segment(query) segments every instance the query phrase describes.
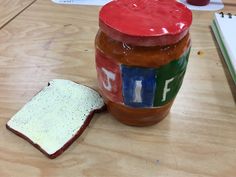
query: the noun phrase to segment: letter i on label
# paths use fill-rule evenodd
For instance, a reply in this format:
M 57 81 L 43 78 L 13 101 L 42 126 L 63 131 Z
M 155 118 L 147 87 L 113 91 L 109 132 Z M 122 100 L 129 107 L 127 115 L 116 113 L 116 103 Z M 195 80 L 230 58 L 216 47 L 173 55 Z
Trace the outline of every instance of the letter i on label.
M 124 104 L 133 107 L 153 107 L 153 103 L 156 85 L 156 73 L 155 69 L 143 68 L 136 68 L 123 65 L 122 64 L 121 70 L 122 68 L 122 83 L 123 83 L 122 87 L 124 100 Z
M 135 87 L 134 94 L 134 98 L 133 102 L 140 103 L 142 102 L 142 97 L 141 93 L 142 87 L 142 81 L 140 80 L 136 81 L 135 82 Z

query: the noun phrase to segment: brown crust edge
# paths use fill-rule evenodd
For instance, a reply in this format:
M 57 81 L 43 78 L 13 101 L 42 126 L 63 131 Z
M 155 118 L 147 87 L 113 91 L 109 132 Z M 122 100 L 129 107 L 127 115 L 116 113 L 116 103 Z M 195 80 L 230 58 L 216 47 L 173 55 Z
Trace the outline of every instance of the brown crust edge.
M 18 136 L 22 138 L 31 144 L 40 151 L 46 156 L 51 159 L 54 159 L 60 155 L 69 148 L 69 147 L 84 131 L 91 121 L 94 114 L 94 113 L 98 113 L 106 110 L 106 106 L 104 105 L 102 108 L 94 110 L 95 111 L 90 112 L 90 113 L 86 119 L 84 123 L 74 136 L 70 139 L 59 149 L 54 153 L 53 154 L 49 154 L 44 150 L 37 144 L 36 144 L 29 138 L 23 134 L 17 131 L 12 128 L 7 124 L 6 123 L 6 128 Z

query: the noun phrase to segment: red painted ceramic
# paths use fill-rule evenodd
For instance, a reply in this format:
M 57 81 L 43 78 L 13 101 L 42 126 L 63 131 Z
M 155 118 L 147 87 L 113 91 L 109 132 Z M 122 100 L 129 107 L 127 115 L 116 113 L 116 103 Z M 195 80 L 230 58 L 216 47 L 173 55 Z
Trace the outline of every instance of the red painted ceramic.
M 204 6 L 209 4 L 210 0 L 187 0 L 187 4 L 188 3 L 192 5 L 200 6 Z
M 169 45 L 176 43 L 186 35 L 191 24 L 192 20 L 192 14 L 190 10 L 184 5 L 173 0 L 119 0 L 117 1 L 113 1 L 103 6 L 100 12 L 99 17 L 99 24 L 101 29 L 108 35 L 114 39 L 120 41 L 125 41 L 126 43 L 143 46 Z
M 116 118 L 123 123 L 136 126 L 145 126 L 152 125 L 160 121 L 167 115 L 178 92 L 181 86 L 186 69 L 191 45 L 189 31 L 192 20 L 192 12 L 184 5 L 174 0 L 114 0 L 102 7 L 99 16 L 99 30 L 97 34 L 95 43 L 96 51 L 96 65 L 99 90 L 105 101 L 109 112 Z

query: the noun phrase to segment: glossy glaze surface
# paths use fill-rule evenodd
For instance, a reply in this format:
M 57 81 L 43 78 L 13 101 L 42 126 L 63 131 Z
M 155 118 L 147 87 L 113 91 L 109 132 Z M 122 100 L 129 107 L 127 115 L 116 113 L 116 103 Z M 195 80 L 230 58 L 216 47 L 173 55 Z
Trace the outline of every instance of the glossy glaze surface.
M 140 108 L 138 109 L 126 106 L 125 106 L 122 104 L 117 103 L 107 100 L 106 101 L 108 111 L 116 118 L 116 119 L 125 124 L 133 126 L 148 126 L 153 125 L 159 122 L 164 119 L 167 114 L 168 114 L 173 103 L 173 101 L 172 101 L 165 105 L 161 107 L 157 108 Z
M 155 124 L 164 118 L 167 114 L 181 86 L 186 69 L 190 48 L 189 26 L 190 26 L 192 19 L 191 11 L 182 4 L 175 1 L 153 0 L 146 1 L 136 0 L 117 0 L 106 4 L 101 10 L 99 16 L 99 21 L 100 29 L 97 34 L 95 43 L 96 51 L 96 66 L 98 77 L 98 83 L 100 92 L 106 101 L 108 109 L 112 115 L 122 122 L 129 125 L 144 126 Z
M 165 0 L 123 0 L 116 0 L 118 1 L 113 1 L 107 4 L 101 9 L 99 17 L 99 23 L 104 32 L 110 36 L 114 39 L 128 43 L 143 46 L 167 45 L 176 43 L 186 35 L 187 31 L 191 24 L 192 20 L 192 13 L 187 7 L 180 3 L 172 0 L 167 1 Z
M 162 120 L 168 113 L 175 97 L 180 87 L 181 87 L 187 64 L 190 47 L 190 38 L 188 33 L 180 42 L 171 46 L 142 47 L 133 45 L 131 50 L 127 49 L 127 45 L 112 39 L 103 32 L 99 31 L 96 38 L 96 64 L 98 76 L 98 83 L 100 92 L 105 100 L 109 111 L 112 115 L 120 121 L 128 125 L 143 126 L 152 125 Z M 173 85 L 169 84 L 173 81 Z
M 97 48 L 111 58 L 120 63 L 130 66 L 154 67 L 156 67 L 157 68 L 181 57 L 181 56 L 190 46 L 191 41 L 190 40 L 190 36 L 187 32 L 187 35 L 181 40 L 179 42 L 172 45 L 162 46 L 153 46 L 149 47 L 130 45 L 126 43 L 120 42 L 113 39 L 100 30 L 97 35 L 96 42 L 96 48 Z

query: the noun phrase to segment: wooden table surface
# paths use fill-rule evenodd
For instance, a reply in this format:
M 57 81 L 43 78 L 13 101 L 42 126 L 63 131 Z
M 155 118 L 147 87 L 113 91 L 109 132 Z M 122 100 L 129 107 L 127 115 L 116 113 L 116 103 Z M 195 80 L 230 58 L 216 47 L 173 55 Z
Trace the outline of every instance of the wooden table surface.
M 33 3 L 37 0 L 0 0 L 0 29 L 11 20 L 21 13 L 23 11 Z
M 141 128 L 127 126 L 118 122 L 108 113 L 95 114 L 91 123 L 81 137 L 77 139 L 69 149 L 56 159 L 50 160 L 27 142 L 4 128 L 6 123 L 26 102 L 52 79 L 57 78 L 69 79 L 97 89 L 96 73 L 94 59 L 94 39 L 98 26 L 98 15 L 99 7 L 91 6 L 75 6 L 55 4 L 48 0 L 37 0 L 35 3 L 0 30 L 0 173 L 1 177 L 118 177 L 154 177 L 158 176 L 165 177 L 236 177 L 236 120 L 235 89 L 216 45 L 209 26 L 213 17 L 213 12 L 193 11 L 193 24 L 191 28 L 192 48 L 189 64 L 184 82 L 170 113 L 163 121 L 154 126 Z M 236 6 L 232 0 L 225 7 L 224 12 L 230 11 L 236 13 Z

